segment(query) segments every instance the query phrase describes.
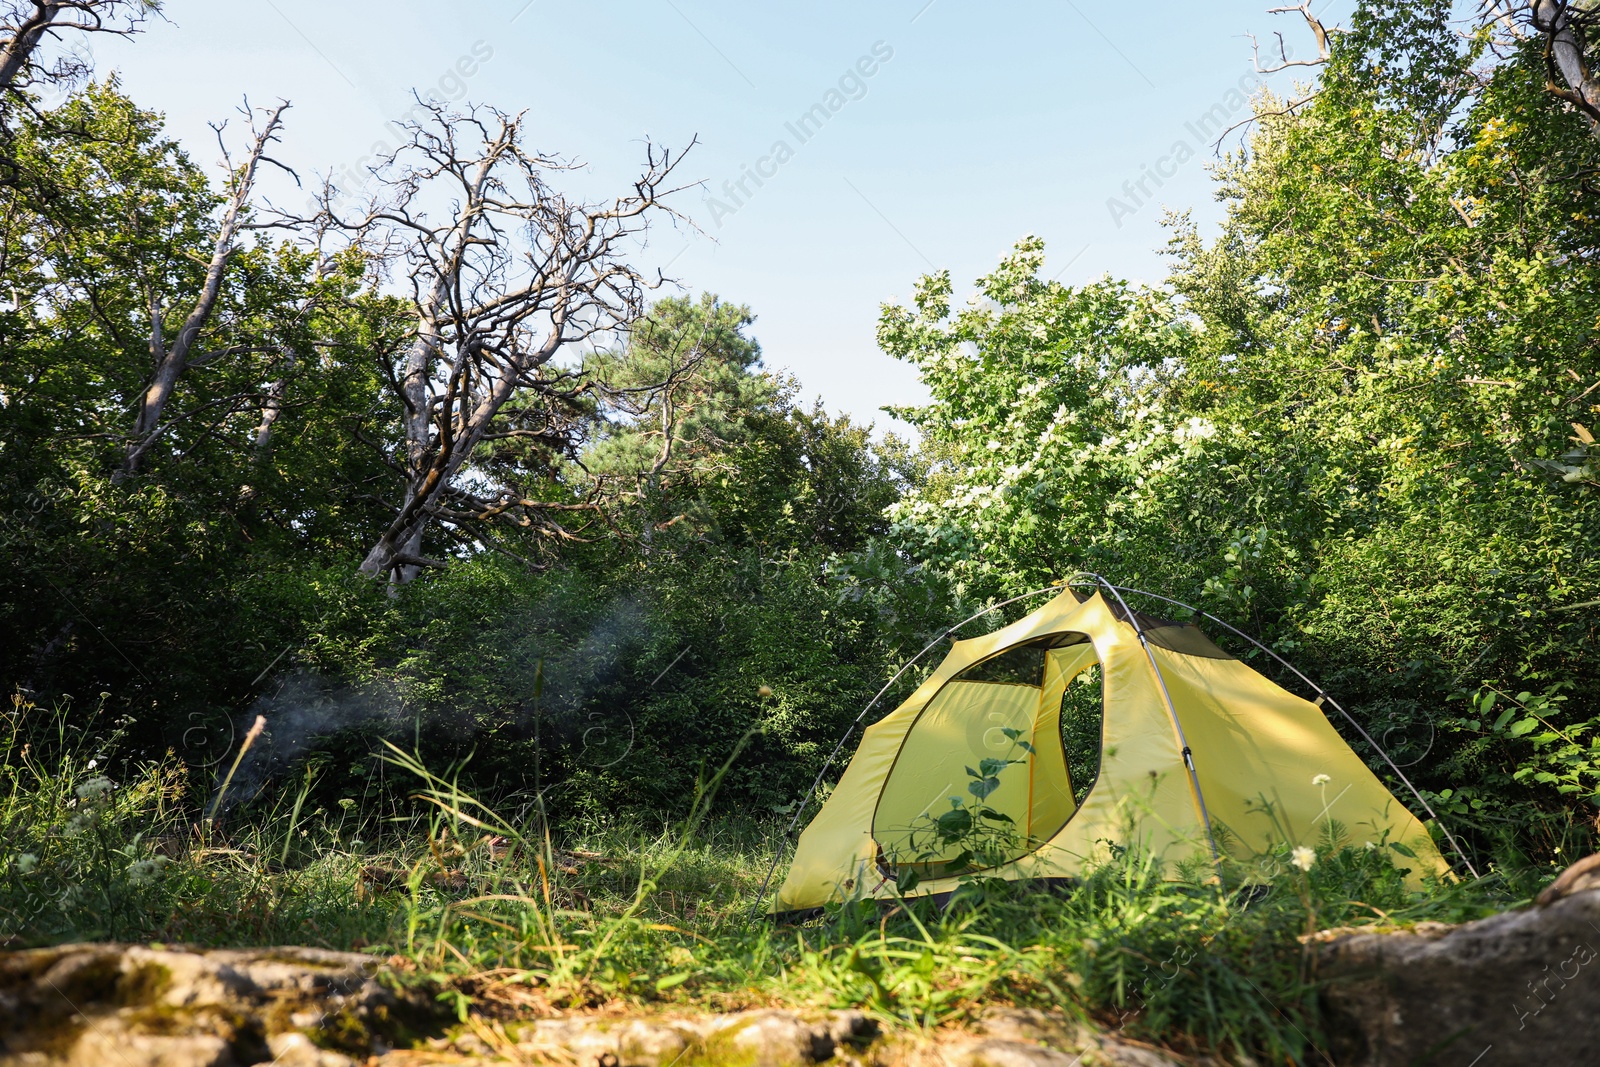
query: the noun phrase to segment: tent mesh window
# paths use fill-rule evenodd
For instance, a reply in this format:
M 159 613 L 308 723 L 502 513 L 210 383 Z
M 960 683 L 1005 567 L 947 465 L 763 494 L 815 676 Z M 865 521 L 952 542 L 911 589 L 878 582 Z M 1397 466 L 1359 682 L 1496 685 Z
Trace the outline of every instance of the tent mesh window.
M 1068 683 L 1062 696 L 1060 722 L 1060 732 L 1075 804 L 1080 805 L 1098 778 L 1101 758 L 1104 710 L 1104 702 L 1101 666 L 1095 663 L 1086 668 Z
M 956 677 L 958 681 L 1028 685 L 1038 688 L 1041 684 L 1045 662 L 1045 651 L 1043 647 L 1023 645 L 1008 650 L 972 666 Z

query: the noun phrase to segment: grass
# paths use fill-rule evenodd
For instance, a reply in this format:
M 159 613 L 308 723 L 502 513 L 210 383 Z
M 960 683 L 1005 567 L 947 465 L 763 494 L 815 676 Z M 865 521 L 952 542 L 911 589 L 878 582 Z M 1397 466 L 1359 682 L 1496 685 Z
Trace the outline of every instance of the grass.
M 917 1028 L 958 1022 L 995 1003 L 1048 1007 L 1182 1051 L 1219 1053 L 1234 1062 L 1306 1062 L 1323 1045 L 1304 934 L 1319 928 L 1469 919 L 1529 897 L 1550 872 L 1502 868 L 1478 881 L 1411 892 L 1383 854 L 1327 845 L 1307 872 L 1279 858 L 1273 879 L 1246 885 L 1240 870 L 1177 876 L 1143 854 L 1125 852 L 1067 893 L 973 880 L 942 908 L 925 901 L 840 906 L 799 925 L 752 918 L 757 888 L 777 845 L 777 826 L 713 817 L 716 776 L 704 783 L 688 819 L 675 825 L 602 827 L 554 836 L 535 803 L 500 813 L 401 750 L 390 751 L 388 772 L 413 779 L 415 796 L 398 808 L 352 798 L 324 809 L 313 802 L 315 771 L 277 794 L 260 796 L 215 823 L 204 818 L 209 797 L 175 759 L 122 767 L 109 779 L 89 725 L 38 730 L 54 713 L 16 698 L 0 720 L 0 935 L 13 945 L 104 939 L 232 945 L 308 944 L 381 953 L 465 1017 L 471 1009 L 531 1012 L 588 1007 L 613 1002 L 720 1010 L 767 1004 L 863 1008 L 882 1019 Z

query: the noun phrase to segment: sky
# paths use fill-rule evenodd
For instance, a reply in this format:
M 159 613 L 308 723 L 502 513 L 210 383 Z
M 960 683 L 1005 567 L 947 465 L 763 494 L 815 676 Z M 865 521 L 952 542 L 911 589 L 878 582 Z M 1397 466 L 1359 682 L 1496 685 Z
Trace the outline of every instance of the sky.
M 675 200 L 702 232 L 662 225 L 638 254 L 639 266 L 664 269 L 686 293 L 708 291 L 751 308 L 767 366 L 796 374 L 804 396 L 884 429 L 903 428 L 879 410 L 926 397 L 913 369 L 879 352 L 873 337 L 881 303 L 906 301 L 920 274 L 949 268 L 960 298 L 1021 236 L 1035 233 L 1047 242 L 1047 272 L 1072 285 L 1110 275 L 1158 284 L 1165 276 L 1163 212 L 1190 209 L 1204 228 L 1221 218 L 1207 171 L 1219 127 L 1248 117 L 1243 101 L 1258 85 L 1248 33 L 1275 49 L 1274 30 L 1301 59 L 1315 48 L 1298 15 L 1267 15 L 1265 0 L 1158 1 L 1124 9 L 1078 0 L 978 4 L 969 0 L 816 0 L 804 4 L 690 0 L 453 0 L 165 0 L 165 16 L 131 39 L 91 41 L 98 71 L 116 70 L 135 101 L 166 113 L 170 129 L 202 164 L 221 159 L 211 123 L 232 120 L 221 136 L 241 145 L 240 105 L 292 104 L 278 157 L 305 175 L 328 173 L 355 187 L 372 152 L 396 141 L 389 124 L 413 106 L 412 92 L 527 113 L 532 147 L 589 164 L 562 180 L 575 192 L 607 198 L 629 188 L 650 143 L 689 151 L 680 172 L 692 186 Z M 306 194 L 275 173 L 264 192 L 279 203 L 304 202 Z M 1319 0 L 1318 11 L 1334 24 L 1350 5 L 1344 0 Z M 1302 69 L 1264 79 L 1283 93 Z

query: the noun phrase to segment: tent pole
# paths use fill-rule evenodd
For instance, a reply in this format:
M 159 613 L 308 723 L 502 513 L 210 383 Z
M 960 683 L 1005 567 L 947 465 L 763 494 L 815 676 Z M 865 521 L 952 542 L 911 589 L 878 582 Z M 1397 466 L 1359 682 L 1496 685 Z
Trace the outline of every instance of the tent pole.
M 1163 675 L 1154 657 L 1144 630 L 1136 616 L 1124 601 L 1118 588 L 1098 575 L 1085 573 L 1099 585 L 1110 591 L 1122 607 L 1137 636 L 1151 666 L 1172 720 L 1181 749 L 1181 755 L 1191 782 L 1193 792 L 1207 835 L 1214 863 L 1220 863 L 1221 857 L 1213 832 L 1208 811 L 1198 779 L 1193 757 Z
M 870 700 L 851 724 L 824 762 L 808 792 L 801 798 L 794 816 L 780 841 L 772 863 L 762 883 L 752 910 L 752 919 L 765 896 L 773 876 L 810 800 L 816 793 L 825 775 L 855 729 L 884 695 L 908 669 L 941 642 L 965 625 L 992 612 L 1017 602 L 1046 592 L 1059 591 L 1068 588 L 1070 581 L 1056 583 L 999 602 L 983 609 L 944 630 L 899 669 Z
M 1242 630 L 1211 614 L 1186 603 L 1171 598 L 1141 590 L 1123 587 L 1123 591 L 1152 598 L 1184 608 L 1214 622 L 1247 641 L 1271 657 L 1298 677 L 1315 692 L 1319 699 L 1333 707 L 1385 761 L 1442 831 L 1452 848 L 1474 878 L 1481 877 L 1457 840 L 1414 784 L 1390 756 L 1346 710 L 1323 689 L 1271 648 Z

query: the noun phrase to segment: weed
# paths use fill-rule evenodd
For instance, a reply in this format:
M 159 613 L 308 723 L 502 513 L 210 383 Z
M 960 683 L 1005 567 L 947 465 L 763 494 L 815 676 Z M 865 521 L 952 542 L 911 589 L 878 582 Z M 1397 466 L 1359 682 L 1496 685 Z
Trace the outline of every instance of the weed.
M 1470 919 L 1528 896 L 1545 877 L 1510 857 L 1479 881 L 1408 889 L 1393 850 L 1346 847 L 1335 823 L 1303 870 L 1286 850 L 1220 869 L 1170 870 L 1139 847 L 1110 847 L 1106 864 L 1068 888 L 970 876 L 950 898 L 841 903 L 799 926 L 750 919 L 762 873 L 779 844 L 778 826 L 710 815 L 715 789 L 731 763 L 703 779 L 688 817 L 676 824 L 596 826 L 555 835 L 535 804 L 503 809 L 460 788 L 458 767 L 436 774 L 415 754 L 390 749 L 385 760 L 417 782 L 413 809 L 380 817 L 357 803 L 305 811 L 312 774 L 279 796 L 256 796 L 200 835 L 209 796 L 173 758 L 110 770 L 91 754 L 92 716 L 68 728 L 63 709 L 40 709 L 19 698 L 0 719 L 0 936 L 22 945 L 105 937 L 229 945 L 296 943 L 383 953 L 465 1019 L 476 1006 L 545 1010 L 623 1000 L 722 1010 L 765 1004 L 854 1007 L 906 1025 L 929 1027 L 963 1019 L 996 1002 L 1047 1007 L 1146 1039 L 1239 1062 L 1307 1062 L 1323 1044 L 1303 937 L 1310 927 L 1373 926 Z

